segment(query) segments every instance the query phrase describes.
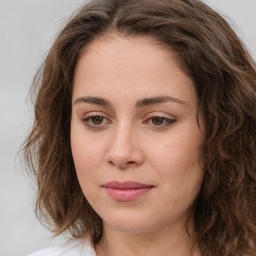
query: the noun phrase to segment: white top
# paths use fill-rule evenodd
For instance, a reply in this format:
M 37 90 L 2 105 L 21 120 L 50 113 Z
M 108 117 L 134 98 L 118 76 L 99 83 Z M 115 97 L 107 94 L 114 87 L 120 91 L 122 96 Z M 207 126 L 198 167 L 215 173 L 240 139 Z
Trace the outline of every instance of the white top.
M 88 239 L 86 240 L 78 239 L 74 241 L 63 245 L 61 245 L 55 246 L 40 250 L 33 253 L 27 256 L 96 256 L 96 253 L 92 244 L 90 240 Z

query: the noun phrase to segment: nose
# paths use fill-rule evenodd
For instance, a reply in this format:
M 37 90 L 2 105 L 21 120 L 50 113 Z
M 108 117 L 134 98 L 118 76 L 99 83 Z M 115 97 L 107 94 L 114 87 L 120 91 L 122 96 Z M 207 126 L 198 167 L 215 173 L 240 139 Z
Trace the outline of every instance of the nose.
M 134 133 L 132 128 L 123 127 L 119 127 L 114 131 L 113 132 L 113 136 L 111 137 L 111 141 L 105 157 L 106 161 L 120 169 L 126 169 L 130 167 L 135 167 L 140 165 L 143 163 L 144 159 L 143 153 L 141 148 L 138 142 L 138 138 Z

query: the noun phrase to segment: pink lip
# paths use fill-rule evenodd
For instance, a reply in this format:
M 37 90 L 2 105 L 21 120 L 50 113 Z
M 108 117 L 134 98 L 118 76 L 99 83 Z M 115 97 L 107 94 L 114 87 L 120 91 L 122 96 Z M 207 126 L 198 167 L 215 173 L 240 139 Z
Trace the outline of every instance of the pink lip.
M 123 182 L 113 181 L 112 181 L 107 183 L 103 186 L 106 190 L 109 195 L 109 196 L 118 201 L 123 202 L 131 201 L 136 199 L 150 191 L 155 186 L 140 183 L 132 181 Z

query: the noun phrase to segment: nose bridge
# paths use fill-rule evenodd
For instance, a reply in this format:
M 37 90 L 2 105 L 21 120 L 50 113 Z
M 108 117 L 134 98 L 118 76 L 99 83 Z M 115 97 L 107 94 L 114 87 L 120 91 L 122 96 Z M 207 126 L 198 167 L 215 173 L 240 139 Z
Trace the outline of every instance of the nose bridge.
M 140 164 L 142 160 L 142 155 L 139 149 L 135 139 L 134 136 L 136 136 L 135 133 L 135 128 L 131 121 L 127 120 L 122 120 L 116 126 L 114 130 L 113 131 L 113 136 L 111 136 L 111 140 L 108 151 L 106 157 L 107 161 L 108 161 L 117 166 L 121 168 L 125 168 L 127 166 Z
M 131 124 L 128 120 L 126 120 L 117 125 L 117 126 L 113 134 L 111 146 L 112 151 L 116 154 L 119 152 L 120 156 L 123 155 L 127 155 L 131 152 L 132 148 L 132 138 L 133 128 Z

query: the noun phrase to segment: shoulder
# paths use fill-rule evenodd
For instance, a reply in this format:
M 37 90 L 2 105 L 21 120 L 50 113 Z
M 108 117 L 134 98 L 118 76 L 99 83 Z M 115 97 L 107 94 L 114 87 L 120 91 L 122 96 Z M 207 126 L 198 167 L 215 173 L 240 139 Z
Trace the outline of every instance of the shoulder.
M 72 242 L 61 245 L 59 245 L 40 250 L 33 253 L 27 256 L 96 256 L 96 254 L 92 244 L 90 240 L 86 239 L 86 240 L 79 239 Z

